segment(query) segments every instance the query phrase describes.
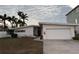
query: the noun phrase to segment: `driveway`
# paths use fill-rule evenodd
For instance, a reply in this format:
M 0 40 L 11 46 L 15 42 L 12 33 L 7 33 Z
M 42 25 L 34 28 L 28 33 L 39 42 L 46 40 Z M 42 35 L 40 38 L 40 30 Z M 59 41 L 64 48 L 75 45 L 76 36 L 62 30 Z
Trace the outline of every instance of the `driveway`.
M 78 54 L 79 52 L 79 41 L 75 40 L 46 40 L 42 42 L 44 43 L 43 46 L 43 52 L 46 54 Z

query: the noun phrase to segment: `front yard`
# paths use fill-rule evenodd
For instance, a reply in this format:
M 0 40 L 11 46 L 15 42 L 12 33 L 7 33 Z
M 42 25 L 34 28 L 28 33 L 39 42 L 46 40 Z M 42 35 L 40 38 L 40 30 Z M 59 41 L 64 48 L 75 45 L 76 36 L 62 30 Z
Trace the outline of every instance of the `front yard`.
M 15 55 L 15 53 L 19 54 L 17 53 L 24 54 L 39 54 L 43 53 L 43 42 L 39 41 L 36 41 L 32 39 L 34 38 L 26 37 L 24 38 L 14 38 L 16 39 L 10 38 L 0 39 L 0 53 L 1 53 L 7 54 L 6 53 L 10 54 L 8 53 L 13 54 L 14 53 Z

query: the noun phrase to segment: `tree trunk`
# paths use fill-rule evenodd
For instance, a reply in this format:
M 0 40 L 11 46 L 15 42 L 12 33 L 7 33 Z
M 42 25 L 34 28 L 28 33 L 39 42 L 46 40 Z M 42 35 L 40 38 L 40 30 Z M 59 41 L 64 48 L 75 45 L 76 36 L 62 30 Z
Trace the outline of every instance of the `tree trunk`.
M 25 22 L 24 20 L 26 19 L 23 19 L 23 22 Z M 24 27 L 24 23 L 23 24 Z
M 18 24 L 16 24 L 16 27 L 18 27 Z
M 4 21 L 4 30 L 6 26 L 5 21 L 4 19 L 3 23 Z

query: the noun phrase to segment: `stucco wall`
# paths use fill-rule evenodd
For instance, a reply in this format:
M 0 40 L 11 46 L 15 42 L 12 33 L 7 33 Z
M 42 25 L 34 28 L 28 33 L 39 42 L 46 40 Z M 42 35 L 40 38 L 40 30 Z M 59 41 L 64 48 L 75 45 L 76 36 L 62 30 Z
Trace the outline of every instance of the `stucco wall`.
M 31 37 L 35 36 L 33 34 L 33 27 L 26 27 L 28 28 L 17 29 L 20 30 L 25 30 L 25 32 L 14 32 L 17 33 L 19 37 L 31 36 Z
M 11 36 L 7 34 L 6 31 L 0 31 L 0 38 L 6 37 L 10 37 Z
M 77 26 L 75 27 L 77 34 L 79 34 L 79 26 Z

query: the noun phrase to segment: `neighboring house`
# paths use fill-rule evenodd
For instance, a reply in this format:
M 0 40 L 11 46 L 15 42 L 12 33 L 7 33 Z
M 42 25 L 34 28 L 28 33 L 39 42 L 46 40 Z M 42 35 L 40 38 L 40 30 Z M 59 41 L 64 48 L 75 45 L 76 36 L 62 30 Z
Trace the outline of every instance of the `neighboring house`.
M 36 25 L 31 25 L 29 26 L 17 28 L 15 28 L 9 29 L 12 30 L 13 29 L 14 31 L 15 29 L 14 34 L 17 34 L 19 38 L 20 37 L 28 37 L 26 36 L 31 37 L 39 37 L 41 33 L 40 31 L 40 27 Z M 0 32 L 0 38 L 7 37 L 11 37 L 11 36 L 8 32 L 4 31 L 1 27 Z
M 11 36 L 7 34 L 7 32 L 2 29 L 0 29 L 0 38 L 8 37 L 12 37 Z
M 66 14 L 67 18 L 67 22 L 72 24 L 76 24 L 76 19 L 78 24 L 79 24 L 79 5 Z
M 3 23 L 1 19 L 0 22 L 0 38 L 6 37 L 10 37 L 10 35 L 8 35 L 6 31 L 4 31 L 3 27 Z
M 72 24 L 79 24 L 79 5 L 73 9 L 68 13 L 66 14 L 67 18 L 67 23 Z M 79 35 L 79 26 L 75 26 L 77 27 L 74 29 L 76 29 L 76 33 L 78 33 Z
M 75 35 L 74 30 L 74 26 L 77 26 L 75 24 L 71 25 L 73 24 L 60 24 L 48 23 L 44 22 L 46 23 L 43 22 L 39 23 L 41 27 L 41 39 L 47 40 L 45 39 L 51 40 L 49 39 L 56 40 L 72 40 L 72 39 Z

